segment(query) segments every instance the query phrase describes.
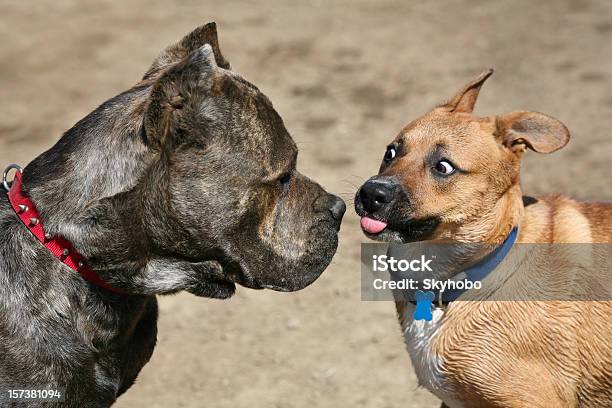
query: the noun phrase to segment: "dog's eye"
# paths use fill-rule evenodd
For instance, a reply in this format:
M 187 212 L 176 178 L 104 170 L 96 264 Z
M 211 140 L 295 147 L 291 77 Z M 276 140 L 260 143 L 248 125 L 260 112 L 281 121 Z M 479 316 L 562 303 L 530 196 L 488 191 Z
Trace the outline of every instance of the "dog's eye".
M 455 168 L 449 161 L 445 160 L 439 160 L 434 167 L 434 168 L 437 172 L 443 175 L 449 175 L 455 172 Z
M 397 153 L 396 148 L 393 146 L 388 146 L 384 156 L 384 161 L 387 163 L 389 163 L 396 157 Z
M 279 182 L 282 186 L 286 186 L 290 183 L 292 176 L 292 174 L 288 172 L 288 173 L 283 174 L 278 180 Z

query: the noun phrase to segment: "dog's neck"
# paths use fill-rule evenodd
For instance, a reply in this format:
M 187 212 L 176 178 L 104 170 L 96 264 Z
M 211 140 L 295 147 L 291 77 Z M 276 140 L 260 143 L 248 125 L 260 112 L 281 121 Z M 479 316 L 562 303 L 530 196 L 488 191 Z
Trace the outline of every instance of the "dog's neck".
M 515 184 L 504 193 L 490 211 L 478 216 L 463 225 L 453 236 L 451 240 L 445 240 L 441 242 L 454 244 L 454 252 L 447 255 L 448 263 L 441 273 L 441 278 L 448 278 L 460 272 L 483 259 L 504 242 L 514 228 L 520 226 L 521 219 L 524 213 L 524 207 L 522 199 L 522 192 L 519 184 Z
M 151 151 L 145 143 L 142 125 L 142 113 L 148 98 L 149 90 L 148 86 L 138 86 L 109 100 L 68 130 L 53 147 L 36 158 L 25 168 L 23 176 L 23 189 L 35 204 L 45 224 L 45 232 L 65 237 L 86 256 L 90 255 L 94 247 L 107 246 L 113 250 L 117 237 L 109 237 L 105 226 L 112 222 L 115 233 L 124 232 L 126 237 L 138 237 L 139 239 L 125 240 L 119 254 L 129 253 L 144 239 L 142 226 L 133 223 L 138 217 L 130 216 L 130 212 L 139 211 L 137 201 L 129 199 L 128 192 L 136 188 L 158 157 L 158 152 Z M 118 212 L 118 202 L 125 206 Z M 125 195 L 119 200 L 115 198 Z
M 519 184 L 515 184 L 506 191 L 495 204 L 491 210 L 479 214 L 461 225 L 453 235 L 452 240 L 459 243 L 480 243 L 499 244 L 503 242 L 513 228 L 519 225 L 524 212 L 524 208 L 522 200 L 522 192 Z
M 150 87 L 144 83 L 106 102 L 64 134 L 53 147 L 36 158 L 23 171 L 23 191 L 36 206 L 47 233 L 67 239 L 101 278 L 112 286 L 131 294 L 154 295 L 186 290 L 199 296 L 227 298 L 233 294 L 235 286 L 225 281 L 220 264 L 212 259 L 202 259 L 201 250 L 207 241 L 204 237 L 192 237 L 172 214 L 167 197 L 160 193 L 159 187 L 169 185 L 167 167 L 162 150 L 155 146 L 149 146 L 143 128 L 143 114 L 148 102 Z

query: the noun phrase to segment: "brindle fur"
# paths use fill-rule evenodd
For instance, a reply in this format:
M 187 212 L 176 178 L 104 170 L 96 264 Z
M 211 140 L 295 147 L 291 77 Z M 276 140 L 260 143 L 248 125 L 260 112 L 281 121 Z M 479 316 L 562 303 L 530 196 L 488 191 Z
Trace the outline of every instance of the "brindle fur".
M 228 298 L 235 292 L 235 282 L 250 287 L 289 291 L 301 289 L 314 281 L 328 265 L 337 247 L 337 233 L 345 207 L 343 202 L 295 170 L 297 148 L 269 100 L 257 88 L 232 71 L 220 51 L 213 22 L 196 30 L 158 56 L 140 83 L 109 100 L 68 130 L 56 145 L 30 163 L 23 172 L 24 190 L 37 206 L 47 232 L 68 238 L 102 278 L 130 295 L 117 295 L 93 286 L 53 257 L 19 221 L 4 194 L 0 198 L 0 385 L 18 388 L 41 387 L 65 387 L 67 407 L 107 407 L 128 388 L 151 356 L 156 340 L 157 303 L 155 296 L 184 290 L 203 297 Z

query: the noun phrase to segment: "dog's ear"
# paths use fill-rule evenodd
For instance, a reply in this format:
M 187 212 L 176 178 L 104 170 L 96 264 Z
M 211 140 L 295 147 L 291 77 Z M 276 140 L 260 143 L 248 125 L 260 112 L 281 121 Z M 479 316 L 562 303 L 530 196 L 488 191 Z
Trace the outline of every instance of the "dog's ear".
M 209 43 L 212 48 L 217 65 L 222 68 L 226 69 L 230 69 L 230 64 L 223 56 L 220 50 L 219 45 L 216 26 L 216 22 L 212 22 L 197 28 L 178 42 L 166 48 L 154 61 L 142 79 L 149 79 L 166 67 L 170 65 L 181 61 L 194 51 Z
M 218 68 L 214 55 L 214 51 L 210 44 L 205 44 L 182 61 L 163 73 L 156 81 L 152 88 L 148 104 L 144 116 L 144 128 L 147 142 L 157 147 L 165 145 L 167 140 L 175 140 L 175 134 L 184 111 L 191 108 L 191 104 L 198 96 L 207 92 L 212 88 L 215 78 L 215 72 Z
M 442 106 L 451 112 L 464 113 L 470 113 L 473 111 L 480 89 L 484 83 L 493 73 L 493 69 L 487 69 L 467 84 L 459 91 L 446 103 Z
M 519 111 L 505 114 L 496 117 L 497 136 L 502 144 L 514 152 L 521 152 L 528 148 L 539 153 L 551 153 L 564 147 L 568 142 L 570 138 L 570 133 L 566 126 L 556 119 L 547 115 L 536 112 L 524 112 Z

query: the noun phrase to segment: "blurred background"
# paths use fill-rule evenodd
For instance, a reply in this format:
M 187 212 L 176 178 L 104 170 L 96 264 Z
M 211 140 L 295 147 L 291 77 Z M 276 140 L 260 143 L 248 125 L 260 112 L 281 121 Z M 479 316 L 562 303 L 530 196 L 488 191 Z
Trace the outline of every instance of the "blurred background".
M 117 402 L 116 407 L 438 407 L 439 401 L 418 387 L 403 345 L 393 303 L 360 301 L 359 243 L 364 241 L 351 199 L 359 184 L 377 171 L 386 145 L 405 124 L 447 98 L 482 69 L 492 66 L 497 71 L 484 87 L 476 109 L 482 115 L 518 110 L 536 110 L 555 116 L 568 125 L 573 137 L 568 147 L 550 156 L 526 154 L 522 180 L 525 193 L 563 192 L 579 199 L 611 200 L 612 97 L 612 1 L 365 1 L 201 1 L 0 1 L 0 167 L 15 161 L 24 165 L 55 143 L 61 134 L 100 103 L 136 83 L 160 51 L 202 23 L 217 21 L 222 51 L 235 68 L 270 97 L 300 147 L 299 169 L 346 199 L 349 207 L 341 233 L 341 245 L 331 267 L 312 285 L 299 293 L 285 294 L 240 288 L 230 301 L 203 299 L 186 294 L 161 298 L 158 345 L 152 360 L 143 370 L 136 384 Z

